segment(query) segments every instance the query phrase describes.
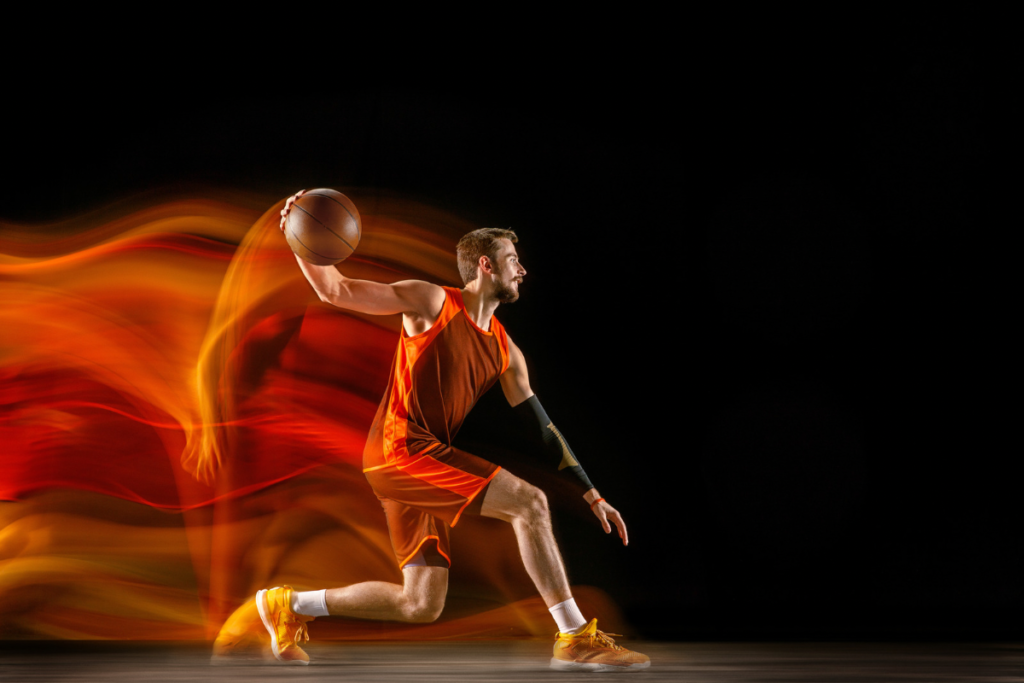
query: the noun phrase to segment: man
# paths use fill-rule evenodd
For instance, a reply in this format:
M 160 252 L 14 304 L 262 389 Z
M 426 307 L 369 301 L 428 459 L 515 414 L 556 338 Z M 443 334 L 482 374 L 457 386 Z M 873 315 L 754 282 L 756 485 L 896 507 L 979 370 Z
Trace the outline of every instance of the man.
M 307 638 L 306 623 L 316 617 L 329 615 L 410 622 L 433 622 L 444 608 L 450 563 L 449 531 L 465 513 L 505 520 L 513 526 L 525 567 L 556 621 L 559 632 L 550 666 L 566 670 L 623 670 L 649 667 L 649 657 L 621 647 L 582 616 L 573 598 L 553 532 L 545 493 L 496 465 L 450 445 L 467 413 L 482 395 L 498 380 L 509 403 L 533 428 L 561 471 L 579 481 L 586 500 L 608 534 L 614 524 L 624 545 L 628 544 L 627 529 L 618 511 L 600 497 L 531 390 L 524 356 L 493 315 L 500 304 L 515 302 L 526 271 L 517 259 L 515 234 L 509 230 L 485 228 L 466 234 L 457 245 L 458 266 L 465 285 L 461 290 L 413 280 L 384 284 L 347 278 L 334 267 L 314 266 L 297 257 L 298 264 L 321 300 L 346 309 L 377 315 L 401 314 L 403 324 L 389 385 L 375 418 L 364 451 L 364 473 L 383 506 L 404 583 L 368 582 L 320 591 L 296 592 L 286 586 L 261 591 L 227 621 L 215 645 L 215 655 L 226 653 L 253 619 L 253 604 L 271 639 L 271 649 L 278 661 L 305 665 L 310 660 L 298 643 Z

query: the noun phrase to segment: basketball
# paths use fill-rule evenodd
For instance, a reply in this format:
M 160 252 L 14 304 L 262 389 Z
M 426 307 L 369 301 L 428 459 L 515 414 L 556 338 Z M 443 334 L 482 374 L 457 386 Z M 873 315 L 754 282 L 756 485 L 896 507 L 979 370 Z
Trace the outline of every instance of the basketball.
M 321 188 L 299 194 L 293 203 L 286 204 L 281 225 L 288 243 L 294 253 L 309 263 L 322 266 L 336 264 L 351 255 L 359 243 L 361 232 L 361 220 L 354 203 L 342 193 L 332 189 Z

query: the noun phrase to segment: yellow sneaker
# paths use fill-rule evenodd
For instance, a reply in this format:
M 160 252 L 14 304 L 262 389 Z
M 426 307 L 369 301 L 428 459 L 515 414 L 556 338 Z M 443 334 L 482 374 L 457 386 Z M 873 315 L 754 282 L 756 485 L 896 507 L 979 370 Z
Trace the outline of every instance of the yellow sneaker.
M 306 623 L 315 618 L 298 614 L 291 610 L 290 603 L 293 589 L 289 586 L 282 586 L 258 591 L 254 601 L 262 622 L 271 639 L 271 650 L 276 660 L 290 664 L 309 665 L 309 657 L 299 644 L 300 642 L 308 642 L 309 638 Z
M 568 671 L 629 671 L 647 668 L 650 664 L 650 657 L 617 645 L 610 635 L 598 630 L 596 626 L 597 619 L 593 619 L 581 632 L 573 634 L 567 633 L 557 633 L 551 668 Z
M 251 658 L 255 654 L 259 654 L 268 644 L 267 634 L 261 622 L 260 616 L 254 601 L 249 599 L 230 616 L 221 628 L 214 643 L 211 663 L 216 664 L 233 663 L 243 658 Z

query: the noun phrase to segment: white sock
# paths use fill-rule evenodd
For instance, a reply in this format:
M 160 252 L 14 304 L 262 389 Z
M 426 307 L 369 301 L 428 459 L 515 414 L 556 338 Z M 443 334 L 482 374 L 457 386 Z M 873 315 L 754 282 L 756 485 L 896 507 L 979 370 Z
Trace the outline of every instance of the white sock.
M 329 615 L 326 602 L 326 589 L 302 592 L 293 591 L 291 599 L 291 610 L 299 614 L 317 617 Z
M 582 615 L 573 597 L 569 599 L 554 606 L 549 609 L 556 622 L 561 633 L 574 633 L 589 623 Z

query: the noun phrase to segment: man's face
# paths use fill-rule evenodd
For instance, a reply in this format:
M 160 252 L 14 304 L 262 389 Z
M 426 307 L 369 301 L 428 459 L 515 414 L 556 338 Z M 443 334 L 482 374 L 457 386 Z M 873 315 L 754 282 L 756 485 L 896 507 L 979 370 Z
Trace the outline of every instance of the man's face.
M 516 301 L 519 296 L 518 286 L 527 272 L 519 262 L 515 247 L 509 239 L 501 239 L 499 248 L 492 263 L 496 293 L 496 298 L 502 303 L 511 303 Z

